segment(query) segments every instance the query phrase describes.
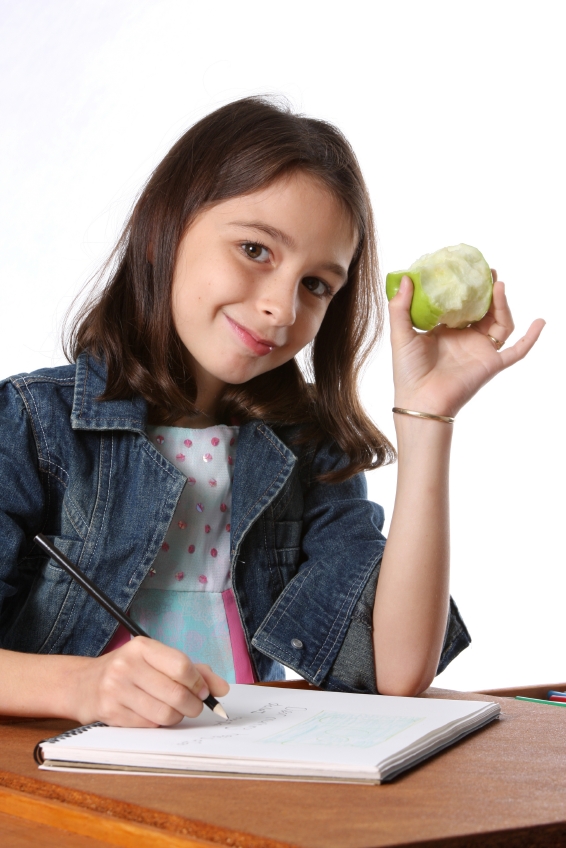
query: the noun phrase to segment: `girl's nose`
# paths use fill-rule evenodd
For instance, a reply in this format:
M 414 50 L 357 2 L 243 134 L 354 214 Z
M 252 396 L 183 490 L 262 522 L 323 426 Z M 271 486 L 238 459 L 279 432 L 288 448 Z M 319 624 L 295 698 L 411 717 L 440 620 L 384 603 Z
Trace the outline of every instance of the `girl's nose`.
M 269 316 L 272 323 L 278 326 L 288 326 L 293 325 L 296 319 L 298 289 L 297 282 L 285 281 L 287 282 L 272 280 L 262 291 L 258 300 L 258 307 L 265 316 Z

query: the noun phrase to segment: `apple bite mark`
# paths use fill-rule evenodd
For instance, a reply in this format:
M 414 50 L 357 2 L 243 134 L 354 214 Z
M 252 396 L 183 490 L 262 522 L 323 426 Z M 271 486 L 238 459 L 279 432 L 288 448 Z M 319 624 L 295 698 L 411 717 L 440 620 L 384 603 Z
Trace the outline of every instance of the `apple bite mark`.
M 398 292 L 401 278 L 406 274 L 413 281 L 414 291 L 410 312 L 413 324 L 417 329 L 430 330 L 440 323 L 452 328 L 463 328 L 483 318 L 491 306 L 493 283 L 491 269 L 479 250 L 466 244 L 460 244 L 425 255 L 412 264 L 408 270 L 386 274 L 386 292 L 389 300 Z

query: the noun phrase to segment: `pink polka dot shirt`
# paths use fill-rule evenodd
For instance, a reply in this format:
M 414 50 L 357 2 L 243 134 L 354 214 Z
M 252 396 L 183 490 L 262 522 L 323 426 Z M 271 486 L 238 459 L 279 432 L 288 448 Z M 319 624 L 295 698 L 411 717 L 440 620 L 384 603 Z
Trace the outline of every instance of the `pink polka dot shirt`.
M 246 644 L 231 586 L 230 563 L 230 533 L 231 491 L 239 428 L 219 425 L 204 429 L 194 429 L 160 426 L 147 426 L 147 436 L 163 456 L 188 478 L 180 498 L 170 526 L 154 563 L 138 592 L 129 613 L 151 636 L 188 654 L 194 662 L 205 662 L 229 682 L 254 682 Z

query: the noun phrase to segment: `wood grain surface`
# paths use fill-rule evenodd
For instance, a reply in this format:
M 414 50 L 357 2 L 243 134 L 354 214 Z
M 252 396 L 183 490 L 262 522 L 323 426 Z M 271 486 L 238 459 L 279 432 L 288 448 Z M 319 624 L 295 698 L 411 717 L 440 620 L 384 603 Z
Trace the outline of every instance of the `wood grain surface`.
M 146 848 L 210 848 L 211 842 L 165 832 L 157 828 L 119 818 L 115 815 L 103 814 L 64 802 L 49 799 L 27 792 L 20 792 L 14 789 L 0 786 L 0 809 L 31 823 L 51 829 L 57 828 L 80 835 L 96 839 L 100 844 L 120 846 L 124 848 L 137 848 L 142 845 Z M 4 836 L 2 836 L 2 845 L 6 845 Z
M 48 826 L 14 816 L 0 813 L 0 837 L 3 848 L 30 848 L 30 846 L 40 846 L 40 848 L 107 848 L 108 843 L 89 837 L 80 836 L 74 833 L 62 830 L 59 826 L 55 827 Z
M 35 799 L 59 804 L 70 811 L 110 817 L 115 821 L 155 829 L 164 836 L 185 840 L 184 844 L 234 845 L 243 848 L 285 848 L 292 844 L 304 848 L 378 848 L 382 846 L 439 845 L 448 848 L 470 846 L 538 846 L 566 844 L 566 710 L 502 698 L 492 698 L 502 705 L 502 718 L 391 782 L 377 787 L 270 781 L 58 773 L 38 770 L 32 756 L 35 743 L 73 726 L 70 722 L 47 720 L 0 724 L 0 787 Z M 490 700 L 489 696 L 429 690 L 428 696 Z

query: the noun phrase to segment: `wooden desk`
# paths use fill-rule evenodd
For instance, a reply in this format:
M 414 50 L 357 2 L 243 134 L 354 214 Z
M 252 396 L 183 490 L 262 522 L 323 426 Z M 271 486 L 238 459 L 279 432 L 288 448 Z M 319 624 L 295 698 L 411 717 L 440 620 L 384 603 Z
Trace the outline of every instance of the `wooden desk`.
M 88 846 L 107 845 L 194 848 L 227 845 L 239 848 L 378 848 L 382 846 L 442 846 L 448 848 L 566 845 L 566 709 L 483 695 L 430 689 L 427 696 L 498 700 L 502 707 L 502 718 L 390 783 L 374 787 L 331 784 L 59 773 L 38 771 L 31 755 L 36 742 L 73 726 L 70 722 L 51 720 L 23 721 L 0 724 L 0 843 L 4 846 Z

